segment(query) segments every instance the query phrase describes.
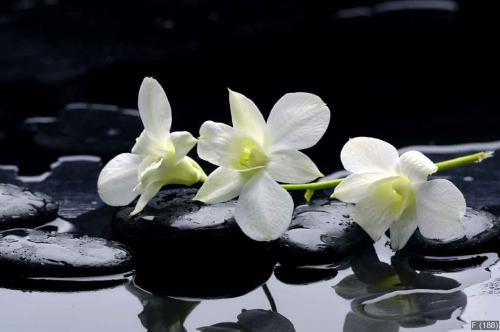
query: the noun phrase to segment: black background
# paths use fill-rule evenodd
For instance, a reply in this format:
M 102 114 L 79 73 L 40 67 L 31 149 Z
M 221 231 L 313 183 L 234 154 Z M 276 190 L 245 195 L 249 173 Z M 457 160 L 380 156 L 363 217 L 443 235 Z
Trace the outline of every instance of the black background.
M 45 170 L 56 155 L 29 147 L 30 135 L 19 129 L 24 119 L 30 116 L 54 115 L 68 102 L 94 102 L 136 108 L 138 87 L 144 76 L 152 76 L 159 80 L 167 92 L 173 111 L 173 130 L 190 130 L 196 136 L 202 122 L 208 119 L 230 123 L 226 86 L 254 100 L 266 116 L 275 102 L 286 92 L 303 91 L 318 94 L 331 107 L 333 120 L 322 142 L 307 152 L 326 174 L 339 168 L 339 150 L 348 138 L 361 135 L 379 137 L 399 146 L 418 144 L 443 144 L 495 140 L 500 138 L 499 52 L 498 47 L 499 18 L 493 1 L 426 1 L 432 4 L 456 5 L 456 10 L 419 9 L 380 10 L 391 1 L 241 1 L 187 0 L 167 1 L 25 0 L 21 1 L 1 0 L 0 5 L 0 129 L 3 138 L 0 142 L 0 164 L 19 164 L 23 173 L 37 173 Z M 356 8 L 361 15 L 349 15 L 349 8 Z

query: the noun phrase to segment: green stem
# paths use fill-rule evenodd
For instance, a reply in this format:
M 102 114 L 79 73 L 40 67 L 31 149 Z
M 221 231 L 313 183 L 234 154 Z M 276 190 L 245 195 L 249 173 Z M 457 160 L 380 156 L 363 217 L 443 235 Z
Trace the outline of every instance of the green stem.
M 436 164 L 438 168 L 437 172 L 439 172 L 453 168 L 468 165 L 475 163 L 478 163 L 493 156 L 494 152 L 492 151 L 488 151 L 486 152 L 480 152 L 473 154 L 460 157 L 452 159 L 437 163 Z
M 453 168 L 468 165 L 475 163 L 478 163 L 484 160 L 493 156 L 492 150 L 487 152 L 480 152 L 456 158 L 437 163 L 435 164 L 438 168 L 437 172 L 439 172 Z M 332 188 L 336 186 L 342 182 L 345 178 L 338 178 L 338 179 L 302 184 L 283 184 L 282 187 L 287 190 L 308 190 L 309 192 L 317 190 L 324 189 Z

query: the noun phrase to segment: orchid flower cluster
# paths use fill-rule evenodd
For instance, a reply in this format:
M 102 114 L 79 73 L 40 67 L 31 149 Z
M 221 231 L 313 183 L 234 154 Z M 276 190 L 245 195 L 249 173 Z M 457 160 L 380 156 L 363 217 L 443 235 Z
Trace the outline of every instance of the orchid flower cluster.
M 257 241 L 270 241 L 278 238 L 289 228 L 295 204 L 287 190 L 306 190 L 306 197 L 310 198 L 314 190 L 335 187 L 332 197 L 345 202 L 355 203 L 354 220 L 376 241 L 389 229 L 393 250 L 402 249 L 417 228 L 425 237 L 444 240 L 463 236 L 461 221 L 466 209 L 465 197 L 450 181 L 442 179 L 428 180 L 429 176 L 438 171 L 439 166 L 417 151 L 409 151 L 400 156 L 395 148 L 388 143 L 375 138 L 359 137 L 349 140 L 341 151 L 341 160 L 346 170 L 351 173 L 347 178 L 309 183 L 323 176 L 312 160 L 300 150 L 314 146 L 325 133 L 330 121 L 330 110 L 318 96 L 308 93 L 288 93 L 276 102 L 266 121 L 255 104 L 242 94 L 229 90 L 229 104 L 233 126 L 209 121 L 202 124 L 198 140 L 186 131 L 170 132 L 172 117 L 170 105 L 163 88 L 152 78 L 145 78 L 139 90 L 138 107 L 144 130 L 138 138 L 130 153 L 119 154 L 104 166 L 98 180 L 98 192 L 104 202 L 113 206 L 129 205 L 139 196 L 131 215 L 139 214 L 164 185 L 193 185 L 198 182 L 203 182 L 194 199 L 210 205 L 239 198 L 234 213 L 235 221 L 246 235 Z M 477 162 L 491 155 L 484 152 L 441 163 L 443 169 Z M 197 145 L 198 157 L 218 167 L 208 177 L 198 163 L 186 155 Z

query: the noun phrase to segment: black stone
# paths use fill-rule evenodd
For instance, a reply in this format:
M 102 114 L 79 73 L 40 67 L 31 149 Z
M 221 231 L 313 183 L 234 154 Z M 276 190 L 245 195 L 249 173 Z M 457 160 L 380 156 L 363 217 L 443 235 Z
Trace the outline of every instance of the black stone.
M 67 156 L 59 158 L 57 162 L 53 163 L 49 172 L 34 176 L 18 176 L 18 169 L 15 167 L 4 167 L 0 168 L 0 180 L 9 183 L 29 188 L 31 190 L 42 192 L 53 198 L 59 204 L 59 210 L 58 215 L 63 218 L 69 220 L 73 220 L 85 214 L 100 208 L 104 206 L 97 192 L 97 182 L 98 176 L 102 168 L 101 158 L 89 156 Z M 107 217 L 110 219 L 112 214 Z
M 464 255 L 488 252 L 496 252 L 500 251 L 500 220 L 492 214 L 486 211 L 467 208 L 466 214 L 462 221 L 465 232 L 465 236 L 459 239 L 444 241 L 424 238 L 418 230 L 414 234 L 403 249 L 403 251 L 408 252 L 436 256 L 445 256 Z
M 9 184 L 0 184 L 0 230 L 13 229 L 11 228 L 34 227 L 43 224 L 57 217 L 58 205 L 53 199 L 46 195 L 39 192 Z
M 132 267 L 132 258 L 129 252 L 120 244 L 99 238 L 58 233 L 52 233 L 38 230 L 16 229 L 0 233 L 0 275 L 4 278 L 79 278 L 111 275 L 129 272 Z
M 268 248 L 262 245 L 252 247 L 247 244 L 238 244 L 238 238 L 234 240 L 217 242 L 206 242 L 201 245 L 191 242 L 183 246 L 176 242 L 171 245 L 167 244 L 155 250 L 142 250 L 133 256 L 137 258 L 136 273 L 133 281 L 138 287 L 154 295 L 181 298 L 208 299 L 231 298 L 245 295 L 265 283 L 271 276 L 276 263 Z
M 314 283 L 333 279 L 338 273 L 336 269 L 332 268 L 312 268 L 302 267 L 284 266 L 280 265 L 275 268 L 274 273 L 277 279 L 284 283 L 294 285 L 305 285 Z
M 167 242 L 172 241 L 178 242 L 187 241 L 191 242 L 198 240 L 206 243 L 234 236 L 241 237 L 243 235 L 234 221 L 233 212 L 237 201 L 231 201 L 223 203 L 208 205 L 192 200 L 197 190 L 193 188 L 175 188 L 161 191 L 147 206 L 141 213 L 134 217 L 128 216 L 134 207 L 126 207 L 119 210 L 112 223 L 114 236 L 134 248 L 144 246 L 146 247 L 157 244 L 163 245 Z
M 372 241 L 369 237 L 352 219 L 352 204 L 341 203 L 325 199 L 313 201 L 310 205 L 303 205 L 296 208 L 293 217 L 291 227 L 277 242 L 275 246 L 279 260 L 282 264 L 295 266 L 328 264 L 337 265 L 343 262 L 363 246 L 371 245 Z
M 77 103 L 67 104 L 57 117 L 42 117 L 28 118 L 25 122 L 25 127 L 33 132 L 37 145 L 45 148 L 67 153 L 91 154 L 109 158 L 122 152 L 130 150 L 143 127 L 137 110 L 121 109 L 112 105 Z
M 135 283 L 140 287 L 156 295 L 190 298 L 223 298 L 243 295 L 264 283 L 272 274 L 275 263 L 269 243 L 253 241 L 242 233 L 234 221 L 233 212 L 236 202 L 232 201 L 218 204 L 206 205 L 192 200 L 197 190 L 193 188 L 175 188 L 161 191 L 140 214 L 132 218 L 128 217 L 133 207 L 127 207 L 119 210 L 112 223 L 113 237 L 131 248 L 137 260 Z

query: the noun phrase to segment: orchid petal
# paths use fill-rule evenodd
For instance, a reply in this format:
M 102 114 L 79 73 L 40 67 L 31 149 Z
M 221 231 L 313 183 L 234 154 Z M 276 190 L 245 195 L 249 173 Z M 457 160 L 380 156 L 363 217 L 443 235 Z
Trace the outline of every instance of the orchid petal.
M 159 160 L 151 162 L 145 166 L 140 174 L 140 179 L 142 187 L 147 187 L 150 183 L 157 182 L 163 185 L 173 184 L 190 186 L 198 182 L 206 179 L 206 175 L 199 165 L 192 159 L 186 156 L 181 159 L 180 161 L 175 164 L 169 162 L 168 158 L 160 158 Z
M 288 228 L 291 222 L 293 210 L 293 201 L 288 192 L 279 185 L 268 175 L 264 171 L 253 177 L 242 189 L 234 215 L 236 222 L 244 233 L 251 238 L 257 241 L 270 241 L 279 238 Z
M 437 179 L 420 184 L 416 188 L 416 211 L 418 220 L 419 230 L 424 237 L 435 239 L 447 240 L 463 236 L 464 232 L 461 222 L 466 210 L 466 203 L 463 195 L 457 187 L 449 181 L 444 179 Z
M 146 156 L 148 155 L 157 154 L 158 149 L 157 146 L 156 141 L 152 140 L 145 129 L 144 129 L 138 138 L 136 138 L 136 142 L 133 147 L 131 152 L 135 154 Z
M 104 166 L 100 174 L 98 180 L 98 192 L 102 200 L 107 204 L 113 206 L 121 206 L 126 205 L 133 201 L 138 196 L 133 190 L 138 183 L 138 167 L 142 160 L 142 157 L 131 153 L 124 153 L 116 156 Z
M 390 177 L 378 181 L 367 188 L 366 195 L 356 205 L 354 211 L 354 221 L 360 225 L 370 236 L 374 241 L 378 240 L 390 226 L 392 223 L 400 218 L 406 208 L 411 207 L 414 201 L 411 184 L 407 178 L 401 177 Z
M 130 214 L 130 216 L 133 216 L 141 212 L 148 203 L 160 190 L 162 186 L 162 184 L 158 182 L 152 182 L 145 186 L 143 191 L 139 199 L 138 200 L 134 209 Z
M 367 137 L 356 137 L 348 141 L 341 150 L 341 160 L 345 169 L 350 172 L 355 173 L 362 173 L 385 172 L 391 173 L 394 172 L 399 159 L 397 149 L 387 142 L 375 138 Z
M 251 137 L 261 144 L 264 144 L 264 130 L 266 124 L 262 114 L 254 103 L 250 99 L 239 93 L 229 89 L 229 99 L 233 128 Z
M 427 180 L 428 176 L 436 172 L 438 168 L 433 162 L 419 151 L 408 151 L 400 156 L 399 167 L 400 172 L 405 175 L 414 182 L 423 182 Z
M 329 124 L 330 118 L 330 110 L 326 105 L 318 96 L 308 93 L 287 93 L 279 100 L 272 109 L 267 122 L 270 140 L 269 144 L 273 150 L 299 150 L 311 147 L 316 144 L 325 132 Z
M 228 168 L 220 167 L 210 174 L 193 199 L 201 201 L 208 204 L 223 202 L 233 199 L 239 195 L 246 181 L 244 175 L 237 171 Z
M 168 134 L 169 134 L 172 120 L 170 104 L 164 91 L 160 84 L 153 78 L 145 77 L 139 90 L 138 105 L 140 116 L 145 129 L 153 140 L 163 141 Z
M 181 161 L 187 154 L 197 143 L 197 139 L 193 137 L 190 133 L 186 131 L 181 131 L 183 132 L 177 131 L 179 132 L 171 132 L 170 138 L 174 146 L 175 150 L 175 159 L 177 163 Z
M 270 160 L 267 166 L 267 171 L 271 177 L 277 181 L 285 183 L 298 183 L 309 182 L 323 175 L 314 163 L 308 156 L 301 152 L 296 150 L 282 150 L 280 151 L 276 151 L 271 154 Z
M 390 227 L 390 231 L 391 245 L 392 249 L 396 251 L 402 249 L 407 243 L 416 230 L 418 226 L 415 207 L 413 207 L 406 210 L 400 218 L 400 219 L 395 221 Z
M 382 179 L 387 177 L 387 173 L 379 172 L 377 173 L 369 173 L 351 174 L 336 186 L 334 192 L 331 197 L 345 202 L 354 203 L 358 202 L 365 197 L 367 188 L 374 183 Z
M 207 121 L 202 124 L 200 131 L 200 135 L 197 147 L 197 152 L 200 158 L 218 166 L 226 166 L 229 162 L 228 157 L 230 146 L 234 136 L 234 129 L 226 124 Z

